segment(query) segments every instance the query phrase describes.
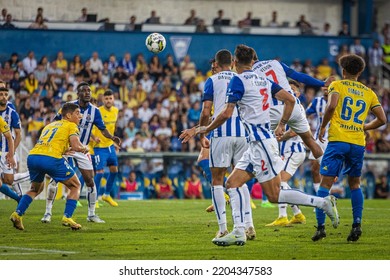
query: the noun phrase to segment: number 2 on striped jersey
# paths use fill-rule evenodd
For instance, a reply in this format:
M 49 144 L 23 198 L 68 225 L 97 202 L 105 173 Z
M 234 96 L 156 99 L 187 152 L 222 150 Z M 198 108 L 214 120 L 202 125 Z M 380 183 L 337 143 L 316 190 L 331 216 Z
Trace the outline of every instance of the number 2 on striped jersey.
M 263 97 L 262 106 L 263 111 L 267 110 L 268 109 L 270 105 L 268 101 L 269 94 L 268 96 L 267 91 L 267 89 L 265 88 L 261 89 L 260 90 L 260 95 L 264 96 Z

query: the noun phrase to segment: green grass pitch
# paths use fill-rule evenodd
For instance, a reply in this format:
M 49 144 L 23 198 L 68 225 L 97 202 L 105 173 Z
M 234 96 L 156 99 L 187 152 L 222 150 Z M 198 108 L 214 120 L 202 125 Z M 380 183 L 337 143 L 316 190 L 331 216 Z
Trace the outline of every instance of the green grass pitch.
M 290 227 L 264 227 L 277 217 L 277 208 L 259 208 L 260 202 L 256 200 L 257 208 L 252 210 L 257 234 L 256 240 L 247 242 L 245 246 L 218 247 L 210 242 L 218 229 L 214 213 L 206 213 L 205 208 L 210 204 L 209 200 L 171 200 L 119 201 L 120 206 L 115 208 L 106 204 L 96 211 L 107 224 L 95 224 L 86 222 L 87 207 L 77 208 L 74 217 L 84 227 L 79 231 L 73 231 L 61 225 L 61 219 L 64 207 L 64 201 L 55 201 L 52 223 L 43 225 L 40 220 L 44 212 L 44 201 L 36 201 L 31 205 L 23 219 L 25 230 L 19 231 L 12 227 L 9 217 L 16 207 L 15 201 L 0 200 L 0 260 L 33 260 L 37 259 L 50 260 L 110 259 L 135 260 L 152 260 L 156 259 L 169 260 L 229 260 L 234 259 L 279 260 L 355 260 L 390 259 L 390 200 L 366 200 L 363 221 L 363 235 L 357 243 L 348 243 L 346 239 L 350 230 L 352 216 L 350 200 L 337 200 L 341 221 L 339 228 L 333 230 L 327 217 L 327 238 L 315 243 L 310 240 L 315 230 L 315 214 L 309 206 L 302 209 L 307 218 L 307 224 Z M 228 224 L 231 229 L 231 212 L 228 206 Z M 81 201 L 85 206 L 87 201 Z

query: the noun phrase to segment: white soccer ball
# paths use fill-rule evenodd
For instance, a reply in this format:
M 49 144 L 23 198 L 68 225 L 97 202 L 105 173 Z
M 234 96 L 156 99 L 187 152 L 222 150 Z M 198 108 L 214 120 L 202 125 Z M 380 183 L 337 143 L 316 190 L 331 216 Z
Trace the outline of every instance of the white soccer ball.
M 145 44 L 149 51 L 150 51 L 156 54 L 159 53 L 165 49 L 166 45 L 166 41 L 164 36 L 159 33 L 152 33 L 148 35 L 146 39 Z

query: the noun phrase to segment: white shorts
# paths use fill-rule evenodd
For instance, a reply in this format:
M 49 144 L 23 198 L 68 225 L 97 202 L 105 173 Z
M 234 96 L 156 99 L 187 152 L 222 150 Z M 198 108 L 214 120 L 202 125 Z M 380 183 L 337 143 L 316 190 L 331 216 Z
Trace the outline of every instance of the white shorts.
M 291 114 L 290 118 L 287 123 L 288 125 L 294 132 L 299 133 L 304 133 L 311 130 L 307 119 L 306 116 L 305 110 L 301 104 L 295 103 L 295 105 Z M 274 131 L 280 120 L 282 116 L 284 108 L 284 105 L 277 105 L 275 106 L 271 106 L 270 110 L 271 130 Z
M 232 164 L 236 165 L 248 147 L 248 143 L 247 142 L 246 137 L 219 137 L 217 138 L 211 138 L 210 151 L 210 162 L 209 166 L 217 168 L 229 168 Z
M 7 152 L 3 152 L 1 155 L 0 163 L 1 173 L 6 174 L 12 174 L 16 173 L 14 172 L 17 168 L 17 161 L 18 163 L 17 157 L 15 154 L 14 157 L 16 163 L 15 168 L 10 168 L 6 160 L 6 156 Z
M 89 153 L 85 154 L 84 154 L 80 152 L 75 152 L 72 156 L 68 156 L 68 158 L 73 158 L 77 167 L 80 169 L 87 170 L 93 170 L 93 166 L 91 156 Z
M 283 161 L 279 155 L 279 151 L 277 142 L 275 138 L 271 138 L 260 141 L 253 141 L 249 143 L 249 147 L 235 167 L 240 170 L 244 170 L 254 175 L 260 183 L 271 180 L 275 177 L 280 173 L 284 166 Z
M 323 151 L 324 153 L 328 144 L 328 140 L 327 140 L 323 143 L 318 139 L 317 138 L 316 143 L 319 144 Z M 308 158 L 308 159 L 312 160 L 316 160 L 315 159 L 311 151 L 310 152 Z
M 292 176 L 293 176 L 299 167 L 300 166 L 302 165 L 305 160 L 306 154 L 305 152 L 294 152 L 292 153 L 286 153 L 285 152 L 283 162 L 284 160 L 284 166 L 283 170 Z

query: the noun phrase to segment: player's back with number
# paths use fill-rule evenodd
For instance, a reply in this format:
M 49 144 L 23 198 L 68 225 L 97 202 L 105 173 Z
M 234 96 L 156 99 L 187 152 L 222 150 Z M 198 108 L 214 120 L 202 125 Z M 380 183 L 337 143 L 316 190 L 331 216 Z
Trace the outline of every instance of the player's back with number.
M 75 123 L 65 120 L 60 120 L 49 124 L 44 128 L 40 137 L 33 149 L 30 151 L 30 155 L 44 155 L 56 158 L 62 158 L 62 156 L 66 151 L 69 147 L 69 137 L 72 135 L 79 135 L 79 131 L 77 126 Z
M 287 73 L 291 70 L 288 66 L 283 63 L 276 60 L 267 60 L 263 61 L 256 61 L 253 66 L 253 71 L 256 73 L 262 72 L 267 78 L 268 79 L 276 83 L 284 89 L 292 93 L 293 92 L 287 78 Z
M 369 88 L 359 82 L 350 80 L 342 80 L 340 81 L 336 81 L 331 84 L 329 88 L 329 94 L 338 93 L 339 95 L 339 101 L 331 120 L 331 124 L 329 130 L 329 141 L 336 141 L 345 142 L 362 146 L 365 146 L 365 136 L 363 128 L 366 119 L 370 110 L 380 105 L 376 94 Z

